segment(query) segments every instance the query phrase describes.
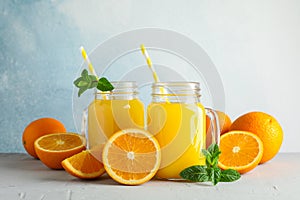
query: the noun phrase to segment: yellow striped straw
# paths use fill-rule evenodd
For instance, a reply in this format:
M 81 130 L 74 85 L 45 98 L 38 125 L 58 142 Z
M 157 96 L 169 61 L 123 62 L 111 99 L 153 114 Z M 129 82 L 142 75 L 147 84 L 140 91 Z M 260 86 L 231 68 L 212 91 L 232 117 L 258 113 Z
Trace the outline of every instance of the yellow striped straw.
M 80 48 L 82 55 L 83 59 L 87 62 L 90 73 L 92 73 L 97 79 L 98 81 L 99 79 L 99 78 L 96 73 L 92 64 L 88 56 L 87 55 L 87 54 L 84 48 L 83 47 L 82 45 Z M 105 95 L 101 93 L 102 98 L 105 100 L 107 99 Z
M 144 56 L 146 60 L 148 66 L 152 72 L 153 77 L 155 81 L 155 82 L 159 82 L 159 79 L 155 70 L 152 64 L 152 62 L 149 56 L 148 52 L 147 52 L 145 47 L 144 44 L 141 44 L 140 48 L 141 48 L 142 53 Z
M 99 79 L 90 60 L 89 57 L 88 57 L 86 52 L 84 48 L 83 47 L 82 45 L 80 48 L 82 55 L 82 56 L 87 63 L 88 65 L 89 71 L 95 76 L 96 76 L 97 79 Z
M 143 43 L 142 45 L 141 43 L 140 48 L 146 60 L 148 67 L 151 69 L 153 77 L 155 82 L 159 82 L 159 79 L 155 70 L 152 64 L 152 62 L 149 56 L 148 52 L 147 52 L 145 47 Z M 164 93 L 164 88 L 161 87 L 160 90 L 161 93 Z M 170 102 L 166 96 L 165 98 L 166 102 L 169 103 L 170 103 Z

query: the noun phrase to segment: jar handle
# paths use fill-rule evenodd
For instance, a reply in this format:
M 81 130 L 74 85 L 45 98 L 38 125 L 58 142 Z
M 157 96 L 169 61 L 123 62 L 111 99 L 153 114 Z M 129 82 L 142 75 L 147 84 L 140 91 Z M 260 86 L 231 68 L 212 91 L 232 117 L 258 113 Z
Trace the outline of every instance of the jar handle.
M 209 126 L 207 130 L 206 138 L 206 146 L 208 149 L 208 146 L 212 144 L 216 144 L 219 145 L 220 139 L 220 133 L 219 122 L 218 115 L 216 111 L 210 108 L 205 108 L 206 112 L 206 116 L 210 118 L 210 122 Z
M 87 132 L 87 124 L 88 112 L 88 108 L 85 108 L 82 113 L 81 128 L 81 134 L 86 140 L 88 143 Z M 88 147 L 88 144 L 87 145 Z

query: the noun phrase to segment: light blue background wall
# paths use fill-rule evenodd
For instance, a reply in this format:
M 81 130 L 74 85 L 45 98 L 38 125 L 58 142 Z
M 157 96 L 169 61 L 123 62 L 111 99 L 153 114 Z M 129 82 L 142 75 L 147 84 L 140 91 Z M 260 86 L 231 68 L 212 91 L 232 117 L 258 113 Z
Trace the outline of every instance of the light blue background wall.
M 285 132 L 285 139 L 280 152 L 287 152 L 300 151 L 299 143 L 300 139 L 298 118 L 300 111 L 299 80 L 300 52 L 300 1 L 294 0 L 229 0 L 225 1 L 215 0 L 198 0 L 188 1 L 168 0 L 164 1 L 126 0 L 119 1 L 115 0 L 100 1 L 68 0 L 37 1 L 29 0 L 0 0 L 0 137 L 0 152 L 24 152 L 21 140 L 23 130 L 28 123 L 40 117 L 54 117 L 63 122 L 68 130 L 75 131 L 72 115 L 72 83 L 82 63 L 82 59 L 79 52 L 79 46 L 84 45 L 87 50 L 91 50 L 110 37 L 121 32 L 144 27 L 157 27 L 176 31 L 187 36 L 199 44 L 209 55 L 219 71 L 224 85 L 226 97 L 226 111 L 234 119 L 241 114 L 253 110 L 260 110 L 274 115 L 282 125 Z

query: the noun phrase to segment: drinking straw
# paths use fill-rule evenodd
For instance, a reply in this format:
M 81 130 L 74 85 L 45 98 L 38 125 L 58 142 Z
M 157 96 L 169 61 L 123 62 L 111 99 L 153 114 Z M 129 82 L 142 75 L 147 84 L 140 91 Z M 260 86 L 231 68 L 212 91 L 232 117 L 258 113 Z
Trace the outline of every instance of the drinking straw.
M 99 79 L 90 60 L 84 48 L 83 47 L 82 45 L 80 48 L 82 55 L 83 59 L 87 62 L 90 73 L 91 73 L 95 76 L 98 81 Z M 105 100 L 107 99 L 105 95 L 103 94 L 101 94 L 102 98 Z
M 155 70 L 152 64 L 152 62 L 149 56 L 148 52 L 147 52 L 145 47 L 144 44 L 141 44 L 140 48 L 141 48 L 142 53 L 144 56 L 148 65 L 148 66 L 152 72 L 153 77 L 155 81 L 155 82 L 159 82 L 159 79 Z
M 159 79 L 155 70 L 152 64 L 152 62 L 146 49 L 144 45 L 145 44 L 141 44 L 140 48 L 146 60 L 148 66 L 152 72 L 153 77 L 155 82 L 159 82 Z M 160 90 L 161 93 L 164 93 L 164 88 L 161 87 Z M 165 98 L 166 102 L 169 103 L 170 103 L 168 98 L 166 96 Z
M 87 63 L 88 65 L 89 70 L 95 77 L 96 75 L 96 77 L 98 81 L 98 77 L 90 60 L 89 57 L 88 57 L 86 52 L 84 48 L 83 47 L 82 45 L 80 48 L 82 55 L 82 56 Z

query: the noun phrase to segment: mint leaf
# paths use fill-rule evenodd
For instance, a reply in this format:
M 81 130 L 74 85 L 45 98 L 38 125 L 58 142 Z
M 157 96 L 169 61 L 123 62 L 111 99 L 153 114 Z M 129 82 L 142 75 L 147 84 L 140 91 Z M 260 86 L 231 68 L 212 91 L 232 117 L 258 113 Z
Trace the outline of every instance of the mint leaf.
M 97 87 L 98 81 L 96 77 L 97 76 L 91 75 L 89 75 L 89 79 L 90 81 L 88 87 L 89 89 Z
M 205 156 L 206 160 L 206 165 L 204 166 L 197 165 L 189 167 L 180 172 L 180 176 L 184 179 L 196 182 L 205 182 L 210 181 L 215 185 L 219 182 L 231 182 L 239 179 L 240 178 L 240 174 L 236 170 L 230 169 L 222 171 L 218 166 L 218 162 L 221 152 L 217 144 L 211 144 L 207 150 L 204 149 L 200 152 Z
M 101 77 L 103 78 L 100 78 L 97 85 L 97 89 L 101 90 L 102 91 L 110 91 L 114 89 L 114 87 L 105 77 Z
M 208 150 L 204 149 L 202 150 L 201 151 L 206 158 L 206 166 L 209 167 L 211 166 L 212 162 L 212 155 Z
M 194 165 L 196 166 L 192 166 L 185 169 L 180 173 L 180 176 L 185 179 L 188 180 L 196 182 L 204 182 L 209 181 L 209 174 L 207 173 L 206 166 Z
M 202 150 L 203 155 L 206 157 L 206 163 L 207 167 L 217 167 L 219 157 L 220 153 L 221 153 L 217 144 L 212 144 L 212 146 L 211 144 L 207 150 L 205 149 Z
M 78 96 L 79 98 L 87 89 L 91 89 L 97 87 L 97 89 L 101 90 L 102 91 L 110 91 L 114 89 L 114 88 L 110 82 L 105 78 L 103 77 L 98 80 L 96 76 L 92 75 L 89 75 L 87 70 L 85 68 L 81 73 L 81 77 L 77 78 L 73 83 L 78 89 L 79 87 Z
M 88 85 L 89 83 L 82 77 L 77 78 L 74 82 L 73 82 L 75 86 L 79 88 L 78 95 L 78 97 L 84 92 L 88 89 Z
M 219 181 L 221 177 L 221 169 L 218 167 L 214 167 L 216 168 L 212 168 L 208 169 L 208 173 L 210 177 L 210 178 L 209 180 L 214 184 L 212 185 L 216 185 Z
M 211 157 L 211 155 L 209 151 L 205 149 L 202 149 L 201 151 L 203 155 L 207 158 L 208 156 Z
M 213 144 L 209 146 L 208 150 L 212 156 L 214 158 L 219 156 L 220 154 L 221 153 L 217 144 Z
M 81 76 L 85 79 L 83 80 L 88 80 L 88 71 L 85 69 L 84 69 L 81 74 Z
M 78 86 L 79 82 L 85 80 L 81 77 L 80 77 L 76 79 L 73 83 L 77 88 Z
M 209 153 L 207 157 L 206 155 L 206 165 L 207 167 L 211 167 L 212 165 L 212 157 Z
M 235 170 L 231 169 L 228 169 L 221 172 L 220 182 L 231 182 L 237 180 L 241 177 L 240 173 Z
M 85 81 L 80 81 L 77 85 L 79 88 L 88 86 L 89 83 Z
M 85 87 L 82 87 L 84 88 L 80 88 L 78 92 L 78 97 L 80 97 L 82 93 L 83 93 L 89 88 Z

